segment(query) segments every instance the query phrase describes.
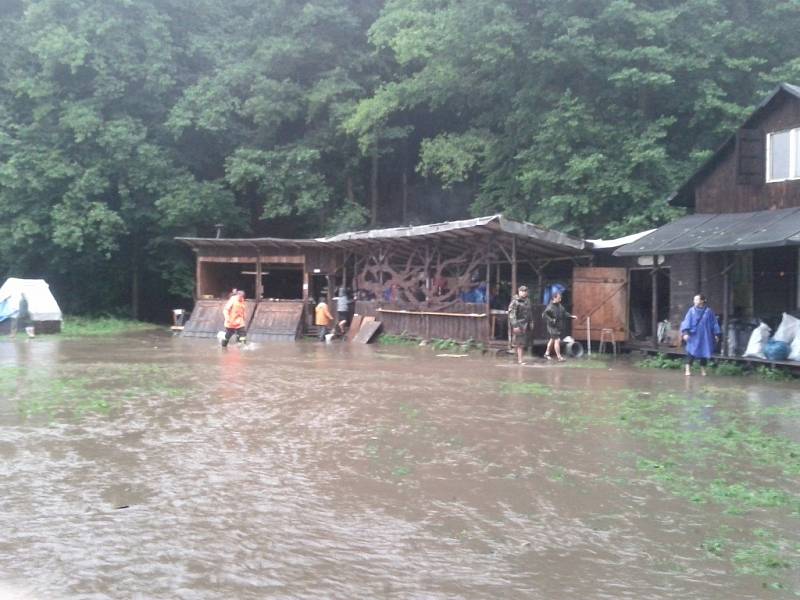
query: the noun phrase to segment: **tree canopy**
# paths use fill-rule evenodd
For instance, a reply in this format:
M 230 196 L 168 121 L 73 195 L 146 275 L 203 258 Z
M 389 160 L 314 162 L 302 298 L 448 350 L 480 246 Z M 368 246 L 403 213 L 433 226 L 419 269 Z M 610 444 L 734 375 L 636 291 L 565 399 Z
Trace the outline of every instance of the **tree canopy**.
M 597 236 L 625 234 L 663 222 L 674 213 L 664 199 L 739 124 L 760 98 L 780 81 L 800 82 L 800 1 L 726 0 L 269 0 L 0 0 L 0 274 L 48 277 L 60 290 L 67 311 L 123 309 L 148 316 L 170 298 L 191 296 L 191 256 L 173 241 L 175 235 L 211 235 L 219 222 L 229 235 L 319 235 L 355 228 L 501 213 L 578 235 Z

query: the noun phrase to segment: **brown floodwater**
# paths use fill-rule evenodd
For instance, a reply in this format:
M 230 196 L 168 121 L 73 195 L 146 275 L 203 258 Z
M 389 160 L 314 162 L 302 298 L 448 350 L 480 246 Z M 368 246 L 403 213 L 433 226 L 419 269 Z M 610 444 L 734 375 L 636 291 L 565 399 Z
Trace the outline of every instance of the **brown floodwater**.
M 699 416 L 712 422 L 723 413 L 739 424 L 765 409 L 764 432 L 791 445 L 800 441 L 797 386 L 730 377 L 684 378 L 680 372 L 640 369 L 627 362 L 514 365 L 506 358 L 438 356 L 434 349 L 300 342 L 219 349 L 214 341 L 183 339 L 153 333 L 102 339 L 41 338 L 0 342 L 0 597 L 56 600 L 115 598 L 169 599 L 352 598 L 466 599 L 651 598 L 789 598 L 800 592 L 795 559 L 800 548 L 800 505 L 763 505 L 737 512 L 711 501 L 695 502 L 641 470 L 641 457 L 656 460 L 677 448 L 613 424 L 616 397 L 634 393 L 645 399 L 666 391 L 689 397 L 712 392 L 720 401 Z M 800 496 L 796 479 L 770 465 L 744 459 L 723 475 Z M 754 553 L 780 550 L 784 563 L 754 568 Z M 741 461 L 734 447 L 724 460 Z M 697 469 L 692 477 L 719 477 Z M 687 416 L 686 432 L 699 426 Z

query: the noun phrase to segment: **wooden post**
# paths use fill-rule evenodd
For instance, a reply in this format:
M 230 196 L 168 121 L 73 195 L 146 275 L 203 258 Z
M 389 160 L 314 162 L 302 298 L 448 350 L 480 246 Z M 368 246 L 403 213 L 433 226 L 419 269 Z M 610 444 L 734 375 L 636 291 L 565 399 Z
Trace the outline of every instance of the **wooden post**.
M 307 268 L 307 263 L 304 259 L 303 270 L 302 301 L 303 303 L 303 314 L 307 316 L 304 320 L 304 331 L 307 331 L 307 328 L 310 324 L 312 311 L 310 310 L 308 301 L 309 297 L 310 278 Z
M 348 287 L 347 282 L 347 254 L 344 249 L 342 252 L 343 259 L 342 268 L 342 287 L 346 289 Z
M 261 260 L 260 251 L 257 251 L 256 262 L 255 300 L 257 304 L 261 301 L 263 294 L 262 269 L 262 265 Z
M 512 298 L 517 292 L 518 285 L 517 276 L 517 255 L 516 240 L 516 236 L 512 236 L 511 273 L 511 284 L 512 288 L 511 292 Z
M 426 242 L 425 249 L 425 274 L 426 296 L 426 301 L 430 301 L 431 295 L 431 282 L 430 269 L 431 253 L 430 244 Z
M 651 322 L 652 338 L 652 342 L 653 348 L 658 349 L 658 337 L 657 333 L 658 325 L 658 256 L 654 255 L 653 258 L 653 268 L 651 272 L 652 304 Z
M 539 297 L 543 300 L 543 295 L 544 291 L 543 284 L 544 280 L 543 273 L 544 267 L 536 270 L 538 277 L 538 290 L 537 292 L 538 296 L 537 301 Z
M 727 356 L 727 341 L 729 318 L 730 292 L 730 278 L 729 253 L 723 253 L 723 319 L 721 340 L 723 340 L 720 352 L 723 356 Z
M 487 330 L 487 343 L 493 339 L 492 321 L 491 317 L 490 302 L 491 267 L 491 256 L 492 240 L 490 237 L 487 245 L 486 266 L 485 299 L 485 311 L 487 323 L 486 332 Z
M 196 258 L 196 281 L 195 300 L 199 300 L 205 293 L 205 282 L 203 278 L 203 269 L 202 267 L 203 263 L 198 255 Z

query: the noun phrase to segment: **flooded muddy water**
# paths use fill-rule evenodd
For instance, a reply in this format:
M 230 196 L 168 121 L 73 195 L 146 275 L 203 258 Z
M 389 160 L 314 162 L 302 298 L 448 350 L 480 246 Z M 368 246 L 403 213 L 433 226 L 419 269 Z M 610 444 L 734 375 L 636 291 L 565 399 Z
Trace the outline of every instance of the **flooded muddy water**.
M 517 367 L 504 358 L 436 356 L 434 349 L 304 343 L 218 348 L 213 341 L 140 334 L 109 339 L 72 340 L 49 338 L 0 342 L 0 597 L 55 599 L 463 598 L 467 599 L 646 598 L 791 598 L 800 594 L 800 395 L 795 384 L 771 384 L 735 377 L 684 378 L 680 372 L 640 369 L 628 362 L 587 361 Z

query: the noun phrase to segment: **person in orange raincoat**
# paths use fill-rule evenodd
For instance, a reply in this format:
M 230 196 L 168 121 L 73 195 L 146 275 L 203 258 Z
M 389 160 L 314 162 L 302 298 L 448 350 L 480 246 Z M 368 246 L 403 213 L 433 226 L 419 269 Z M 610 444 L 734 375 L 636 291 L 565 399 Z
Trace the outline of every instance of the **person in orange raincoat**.
M 318 335 L 319 341 L 325 341 L 325 336 L 328 332 L 333 322 L 333 317 L 327 305 L 325 296 L 321 297 L 315 309 L 315 323 L 318 328 Z
M 243 338 L 246 334 L 246 313 L 245 294 L 243 290 L 238 290 L 227 302 L 223 308 L 225 333 L 225 337 L 221 341 L 222 347 L 226 347 L 234 334 L 236 334 L 238 339 Z

